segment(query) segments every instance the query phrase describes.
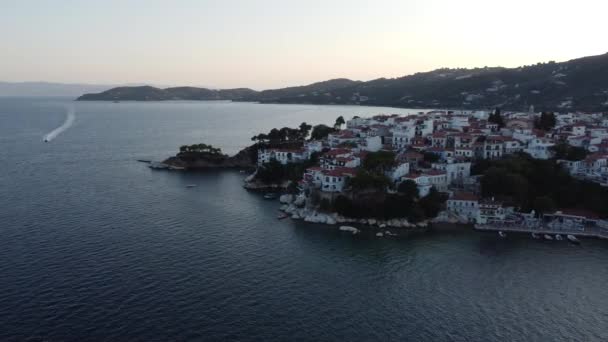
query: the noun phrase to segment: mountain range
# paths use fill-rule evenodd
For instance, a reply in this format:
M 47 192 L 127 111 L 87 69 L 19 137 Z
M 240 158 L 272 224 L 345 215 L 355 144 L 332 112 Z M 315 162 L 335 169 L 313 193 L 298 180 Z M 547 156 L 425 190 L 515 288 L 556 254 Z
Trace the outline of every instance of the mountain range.
M 115 88 L 99 93 L 82 95 L 77 100 L 136 101 L 189 100 L 217 100 L 250 101 L 266 103 L 319 104 L 345 104 L 421 108 L 477 109 L 500 107 L 511 110 L 527 110 L 532 104 L 538 110 L 557 110 L 608 111 L 608 54 L 579 58 L 564 62 L 541 63 L 514 68 L 488 67 L 470 69 L 460 68 L 454 69 L 444 68 L 397 78 L 382 78 L 365 82 L 346 79 L 335 79 L 301 86 L 259 91 L 245 88 L 217 90 L 192 87 L 176 87 L 163 89 L 149 86 Z

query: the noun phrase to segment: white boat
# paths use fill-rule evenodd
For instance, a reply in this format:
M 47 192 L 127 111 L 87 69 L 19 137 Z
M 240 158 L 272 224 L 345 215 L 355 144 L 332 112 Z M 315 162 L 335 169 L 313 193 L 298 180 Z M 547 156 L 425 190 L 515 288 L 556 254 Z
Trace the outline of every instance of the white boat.
M 559 241 L 562 241 L 563 239 L 563 238 L 560 234 L 556 234 L 558 235 L 555 235 L 555 239 Z
M 504 232 L 500 231 L 498 233 L 501 238 L 506 238 L 507 236 L 508 235 Z
M 547 234 L 544 234 L 544 239 L 549 240 L 554 240 L 553 237 Z
M 264 199 L 272 200 L 270 199 L 275 199 L 279 196 L 275 193 L 268 193 L 263 196 Z
M 535 233 L 533 233 L 531 234 L 534 239 L 540 239 L 540 236 L 537 234 Z
M 579 244 L 581 242 L 573 235 L 567 235 L 567 239 L 571 242 L 575 244 Z

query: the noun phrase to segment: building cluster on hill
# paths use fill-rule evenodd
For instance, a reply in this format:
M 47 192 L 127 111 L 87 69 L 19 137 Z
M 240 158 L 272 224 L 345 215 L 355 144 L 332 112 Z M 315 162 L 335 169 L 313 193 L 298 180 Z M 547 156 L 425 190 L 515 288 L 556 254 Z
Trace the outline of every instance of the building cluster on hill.
M 307 167 L 299 184 L 301 189 L 319 191 L 326 194 L 337 194 L 349 191 L 349 180 L 355 177 L 369 154 L 381 151 L 391 152 L 395 159 L 390 168 L 383 171 L 392 184 L 387 189 L 387 193 L 396 190 L 402 182 L 411 181 L 415 183 L 420 199 L 428 194 L 432 188 L 449 194 L 446 213 L 463 221 L 482 223 L 502 221 L 514 210 L 491 198 L 481 198 L 479 188 L 479 177 L 470 175 L 474 164 L 483 160 L 493 160 L 516 154 L 525 153 L 535 159 L 556 159 L 572 176 L 608 186 L 608 119 L 601 114 L 512 112 L 506 113 L 478 111 L 466 112 L 433 111 L 412 115 L 378 115 L 366 118 L 356 116 L 346 122 L 346 128 L 334 131 L 321 140 L 308 141 L 299 149 L 266 149 L 258 151 L 258 165 L 261 166 L 274 159 L 282 164 L 297 163 L 309 160 L 315 152 L 319 155 L 314 166 Z M 574 157 L 572 151 L 582 151 Z

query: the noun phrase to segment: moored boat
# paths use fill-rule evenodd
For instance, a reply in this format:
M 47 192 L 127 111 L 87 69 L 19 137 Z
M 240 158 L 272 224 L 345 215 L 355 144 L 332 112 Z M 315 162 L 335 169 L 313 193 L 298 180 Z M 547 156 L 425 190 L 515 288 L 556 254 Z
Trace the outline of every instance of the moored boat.
M 264 199 L 273 200 L 271 199 L 275 199 L 279 196 L 275 193 L 268 193 L 263 196 Z
M 544 239 L 549 240 L 554 240 L 552 236 L 547 234 L 544 234 Z
M 535 239 L 540 239 L 540 236 L 538 234 L 534 233 L 532 233 L 531 236 Z
M 579 244 L 581 242 L 573 235 L 567 235 L 567 239 L 571 242 L 575 244 Z
M 503 231 L 499 231 L 498 233 L 501 238 L 506 238 L 507 236 L 508 235 L 504 232 Z
M 555 235 L 555 239 L 559 241 L 562 241 L 563 239 L 563 238 L 560 234 L 556 234 L 558 235 Z

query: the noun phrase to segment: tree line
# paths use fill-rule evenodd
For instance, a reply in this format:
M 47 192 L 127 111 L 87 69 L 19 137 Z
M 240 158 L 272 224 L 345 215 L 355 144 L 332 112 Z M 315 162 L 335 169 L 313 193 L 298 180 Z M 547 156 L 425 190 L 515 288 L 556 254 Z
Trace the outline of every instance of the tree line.
M 482 174 L 481 185 L 481 190 L 483 197 L 498 197 L 517 207 L 522 211 L 527 212 L 534 210 L 538 213 L 548 213 L 560 208 L 574 208 L 590 210 L 603 217 L 608 217 L 608 189 L 603 187 L 596 183 L 576 179 L 571 176 L 559 165 L 553 160 L 539 160 L 522 153 L 499 160 L 484 160 L 476 164 L 471 173 Z
M 179 150 L 181 154 L 182 153 L 198 153 L 214 155 L 221 155 L 222 153 L 220 148 L 216 148 L 211 145 L 209 145 L 201 143 L 201 144 L 186 145 L 180 146 Z

